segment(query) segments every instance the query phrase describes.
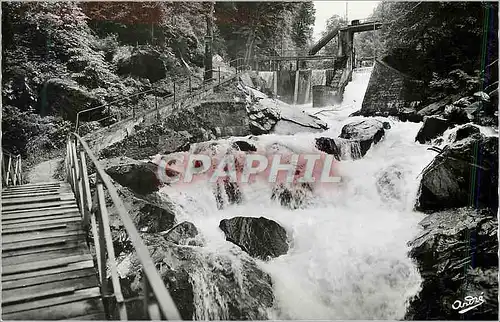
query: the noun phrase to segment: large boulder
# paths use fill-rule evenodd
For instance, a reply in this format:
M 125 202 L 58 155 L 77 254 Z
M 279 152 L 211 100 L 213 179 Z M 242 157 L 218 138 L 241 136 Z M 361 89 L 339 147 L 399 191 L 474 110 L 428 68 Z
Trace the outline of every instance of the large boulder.
M 124 156 L 135 159 L 143 159 L 158 154 L 169 154 L 175 152 L 188 150 L 190 145 L 190 140 L 192 139 L 192 135 L 185 131 L 174 131 L 159 123 L 147 127 L 139 130 L 128 136 L 124 139 L 105 148 L 100 152 L 100 156 L 106 158 Z
M 121 200 L 127 211 L 127 215 L 132 219 L 136 227 L 140 232 L 151 233 L 160 233 L 168 231 L 174 226 L 176 222 L 174 208 L 173 204 L 157 193 L 153 193 L 148 195 L 139 195 L 113 181 L 113 183 Z M 124 227 L 118 211 L 109 194 L 109 190 L 105 189 L 105 200 L 108 211 L 110 226 L 115 253 L 118 257 L 122 253 L 129 253 L 132 249 L 132 243 Z M 97 203 L 97 196 L 94 190 L 93 195 L 93 204 Z
M 247 111 L 249 119 L 250 130 L 252 134 L 256 135 L 265 134 L 269 133 L 280 119 L 280 111 L 276 108 L 269 106 L 264 105 L 259 102 L 255 102 L 247 107 Z
M 130 75 L 148 79 L 152 82 L 155 82 L 166 77 L 167 73 L 167 69 L 165 64 L 163 55 L 159 52 L 151 48 L 135 48 L 130 55 L 117 61 L 117 73 L 123 75 Z
M 185 221 L 178 224 L 165 233 L 163 235 L 166 240 L 175 244 L 180 245 L 187 245 L 200 246 L 203 244 L 200 236 L 198 230 L 194 224 L 190 222 Z
M 349 139 L 349 140 L 358 141 L 360 145 L 361 156 L 364 156 L 372 145 L 377 143 L 383 138 L 385 133 L 384 128 L 384 122 L 372 119 L 365 120 L 357 121 L 344 125 L 341 132 L 340 138 Z
M 498 244 L 497 235 L 498 223 L 496 215 L 486 210 L 479 210 L 468 208 L 461 208 L 434 213 L 428 216 L 420 223 L 423 229 L 420 235 L 410 242 L 410 255 L 415 261 L 423 279 L 421 290 L 411 301 L 405 319 L 414 320 L 498 320 Z M 484 300 L 483 304 L 463 314 L 457 312 L 462 308 L 454 309 L 459 303 L 455 301 L 466 302 L 466 296 L 477 297 L 481 296 Z
M 148 247 L 152 258 L 183 320 L 265 320 L 269 319 L 267 311 L 273 306 L 274 300 L 271 277 L 258 268 L 256 262 L 239 250 L 234 249 L 234 254 L 226 255 L 208 251 L 201 247 L 180 246 L 166 241 L 163 237 L 156 235 L 142 234 L 142 239 Z M 121 274 L 121 278 L 127 286 L 128 292 L 130 297 L 143 295 L 142 284 L 143 275 L 141 266 L 135 253 L 131 253 L 119 259 L 118 267 Z M 129 318 L 137 320 L 144 318 L 138 306 L 134 311 L 134 316 Z
M 418 110 L 417 114 L 421 116 L 443 115 L 445 110 L 445 107 L 450 104 L 457 101 L 460 97 L 460 95 L 451 95 L 443 98 L 437 101 L 435 101 L 429 104 L 424 106 Z
M 417 200 L 416 209 L 422 211 L 434 211 L 454 207 L 460 207 L 472 205 L 479 207 L 488 207 L 496 212 L 498 205 L 498 137 L 486 137 L 481 134 L 475 134 L 471 136 L 451 144 L 440 153 L 434 159 L 423 171 Z
M 328 154 L 330 154 L 334 156 L 337 161 L 341 161 L 342 155 L 341 147 L 336 143 L 335 139 L 326 137 L 320 137 L 315 139 L 316 143 L 315 145 L 317 149 Z
M 117 165 L 112 165 L 105 168 L 106 173 L 114 180 L 121 185 L 129 188 L 136 193 L 142 195 L 146 195 L 153 192 L 158 191 L 161 184 L 158 174 L 158 165 L 151 162 L 142 162 L 126 158 L 120 158 L 121 162 Z
M 230 219 L 225 219 L 221 221 L 219 227 L 225 234 L 227 240 L 232 242 L 240 247 L 251 256 L 264 260 L 267 260 L 287 253 L 288 249 L 287 234 L 286 230 L 274 221 L 262 217 L 258 218 L 246 217 L 235 217 Z
M 434 139 L 440 136 L 449 128 L 450 124 L 448 120 L 440 117 L 433 116 L 429 116 L 424 118 L 424 122 L 422 126 L 416 136 L 415 140 L 422 144 L 429 142 Z
M 450 138 L 449 138 L 451 142 L 457 142 L 462 140 L 468 137 L 481 134 L 480 133 L 480 129 L 478 127 L 471 124 L 465 124 L 465 125 L 458 127 L 452 134 L 451 132 Z
M 84 87 L 72 80 L 55 78 L 47 80 L 43 85 L 40 95 L 40 114 L 44 116 L 52 114 L 60 114 L 65 119 L 73 121 L 76 121 L 76 116 L 79 111 L 100 105 L 102 102 Z M 95 115 L 96 118 L 101 115 Z
M 280 183 L 272 188 L 271 200 L 278 200 L 282 206 L 291 209 L 297 209 L 303 207 L 304 204 L 313 197 L 313 190 L 312 186 L 308 183 L 294 184 L 286 184 Z

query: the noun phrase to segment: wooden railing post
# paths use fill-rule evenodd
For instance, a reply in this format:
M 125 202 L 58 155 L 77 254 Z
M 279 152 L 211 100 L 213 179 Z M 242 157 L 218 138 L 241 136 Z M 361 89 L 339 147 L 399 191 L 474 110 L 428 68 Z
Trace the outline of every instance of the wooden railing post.
M 10 155 L 9 154 L 8 161 L 6 176 L 6 186 L 10 185 L 9 184 L 9 180 L 10 176 L 11 168 L 12 159 Z
M 71 141 L 71 149 L 73 161 L 72 162 L 73 172 L 73 176 L 74 190 L 77 203 L 80 210 L 81 214 L 83 214 L 83 206 L 82 202 L 81 193 L 79 173 L 79 164 L 77 155 L 76 150 L 76 142 Z
M 74 142 L 72 138 L 68 142 L 68 157 L 69 171 L 74 188 L 75 196 L 80 201 L 82 213 L 89 210 L 89 203 L 91 203 L 86 165 L 86 157 L 88 157 L 96 168 L 96 183 L 97 205 L 91 208 L 90 219 L 97 259 L 99 278 L 103 300 L 113 296 L 116 300 L 119 316 L 123 320 L 127 319 L 127 313 L 124 299 L 121 289 L 115 257 L 104 192 L 105 186 L 134 248 L 143 270 L 144 294 L 146 315 L 157 320 L 164 318 L 180 320 L 180 315 L 176 306 L 160 275 L 156 269 L 155 264 L 149 255 L 149 251 L 142 239 L 111 181 L 99 164 L 98 160 L 85 142 L 77 134 L 73 132 Z M 111 272 L 111 280 L 114 293 L 110 294 L 107 279 L 107 263 Z M 78 142 L 85 153 L 80 153 L 80 163 L 77 155 L 75 142 Z
M 83 224 L 85 228 L 88 228 L 90 216 L 92 205 L 92 201 L 90 189 L 90 184 L 88 176 L 85 153 L 84 151 L 80 151 L 80 155 L 81 175 L 83 186 L 83 193 L 82 202 L 84 210 L 83 217 Z
M 121 289 L 115 257 L 111 232 L 109 224 L 109 220 L 105 201 L 104 188 L 100 176 L 96 186 L 99 208 L 99 233 L 101 249 L 101 254 L 104 247 L 103 242 L 105 243 L 105 250 L 106 248 L 110 268 L 114 295 L 117 303 L 119 315 L 121 320 L 127 320 L 127 314 L 123 295 Z
M 5 162 L 5 158 L 3 153 L 2 151 L 1 157 L 2 177 L 2 181 L 3 185 L 7 186 L 8 183 L 6 179 L 7 179 L 6 175 Z
M 19 157 L 19 176 L 18 180 L 19 184 L 22 184 L 22 178 L 23 180 L 22 171 L 22 159 L 20 155 Z

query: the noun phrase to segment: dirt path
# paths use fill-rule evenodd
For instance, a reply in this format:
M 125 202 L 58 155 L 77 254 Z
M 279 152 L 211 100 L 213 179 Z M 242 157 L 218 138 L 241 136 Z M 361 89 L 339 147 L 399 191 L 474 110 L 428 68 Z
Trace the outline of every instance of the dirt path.
M 62 159 L 58 158 L 57 159 L 53 159 L 40 163 L 33 168 L 28 174 L 28 179 L 27 177 L 29 183 L 52 182 L 58 181 L 54 176 L 56 170 L 58 166 Z

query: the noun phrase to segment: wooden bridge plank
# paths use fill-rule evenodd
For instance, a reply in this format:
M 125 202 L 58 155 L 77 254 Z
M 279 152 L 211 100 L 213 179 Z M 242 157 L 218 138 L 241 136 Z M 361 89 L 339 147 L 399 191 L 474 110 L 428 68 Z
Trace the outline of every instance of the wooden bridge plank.
M 54 245 L 59 245 L 67 243 L 68 241 L 77 240 L 81 240 L 81 235 L 76 235 L 72 236 L 68 236 L 55 238 L 50 238 L 38 240 L 25 241 L 16 243 L 2 244 L 2 251 L 8 251 L 25 249 L 34 248 L 39 248 Z
M 72 279 L 58 280 L 46 283 L 8 290 L 2 290 L 2 303 L 9 303 L 20 302 L 36 298 L 47 296 L 52 296 L 61 292 L 60 290 L 70 290 L 71 293 L 77 290 L 89 288 L 97 285 L 97 279 L 95 275 L 78 277 Z
M 42 252 L 6 257 L 2 257 L 2 265 L 6 266 L 32 262 L 36 262 L 44 260 L 54 259 L 74 255 L 82 255 L 90 253 L 83 243 L 79 245 L 79 246 L 68 248 Z
M 25 320 L 84 318 L 93 320 L 105 317 L 98 281 L 93 259 L 86 241 L 86 233 L 83 229 L 81 215 L 70 185 L 65 183 L 51 183 L 12 187 L 2 191 L 2 306 L 2 318 L 14 320 L 18 319 Z
M 79 212 L 79 208 L 75 205 L 68 204 L 57 208 L 51 207 L 52 208 L 31 209 L 15 211 L 2 211 L 2 218 L 13 219 L 31 217 L 36 217 L 54 214 L 66 213 L 71 211 L 75 212 Z
M 88 247 L 85 241 L 78 239 L 73 240 L 68 240 L 64 243 L 57 244 L 41 245 L 35 248 L 29 248 L 13 250 L 5 251 L 5 249 L 2 253 L 2 258 L 32 254 L 42 253 L 45 252 L 59 250 L 63 250 L 80 246 L 84 247 Z
M 72 205 L 76 202 L 73 200 L 69 200 L 67 201 L 56 201 L 50 202 L 34 203 L 17 205 L 13 205 L 3 206 L 2 209 L 3 211 L 20 210 L 32 209 L 43 208 L 51 208 L 51 209 L 59 207 L 65 205 Z
M 81 321 L 94 320 L 98 320 L 102 321 L 107 319 L 105 313 L 96 313 L 98 314 L 93 314 L 81 316 L 74 317 L 67 319 L 70 320 L 77 320 Z
M 8 228 L 2 227 L 2 235 L 9 234 L 16 234 L 28 232 L 39 231 L 49 230 L 60 229 L 64 229 L 68 227 L 66 224 L 51 224 L 53 225 L 33 226 L 29 226 L 13 228 Z
M 3 306 L 14 303 L 19 302 L 26 302 L 24 301 L 40 298 L 68 293 L 72 293 L 76 290 L 70 286 L 56 289 L 52 288 L 43 290 L 44 291 L 27 293 L 22 292 L 16 291 L 18 292 L 2 291 L 2 304 Z
M 9 189 L 19 187 L 24 187 L 41 186 L 45 186 L 60 185 L 60 184 L 65 182 L 61 181 L 52 181 L 54 182 L 49 182 L 33 183 L 29 183 L 21 185 L 15 186 L 11 186 L 6 189 Z
M 18 234 L 9 234 L 2 236 L 3 245 L 6 245 L 21 242 L 27 242 L 35 240 L 46 239 L 50 238 L 65 237 L 79 235 L 85 236 L 85 232 L 80 228 L 78 230 L 70 231 L 65 230 L 53 231 L 48 231 L 30 232 Z
M 56 193 L 60 192 L 61 187 L 56 187 L 52 188 L 43 188 L 23 189 L 7 191 L 2 191 L 2 196 L 13 196 L 22 194 L 37 193 Z
M 86 269 L 82 269 L 71 271 L 62 272 L 57 274 L 37 276 L 31 278 L 2 282 L 2 290 L 6 290 L 19 288 L 23 287 L 36 285 L 58 281 L 83 277 L 91 276 L 95 276 L 96 272 L 93 268 L 88 268 Z
M 50 219 L 40 218 L 38 219 L 40 220 L 21 222 L 13 221 L 6 223 L 2 221 L 2 228 L 9 229 L 13 229 L 25 227 L 38 226 L 43 227 L 47 225 L 63 224 L 70 225 L 81 225 L 81 218 L 78 213 L 78 216 L 60 217 Z
M 28 222 L 33 221 L 37 221 L 48 220 L 52 218 L 58 218 L 77 217 L 81 217 L 80 213 L 79 213 L 77 208 L 70 207 L 72 208 L 67 208 L 55 209 L 51 211 L 41 212 L 37 213 L 35 212 L 26 213 L 6 214 L 2 214 L 2 224 L 17 223 Z M 65 217 L 61 216 L 65 214 Z
M 55 194 L 46 196 L 37 196 L 20 198 L 16 198 L 2 199 L 2 207 L 3 205 L 26 204 L 30 204 L 35 202 L 58 201 L 63 201 L 75 199 L 73 194 L 63 194 L 57 193 L 59 194 Z
M 56 195 L 60 192 L 56 191 L 54 192 L 43 192 L 29 193 L 11 194 L 2 194 L 2 199 L 21 198 L 26 197 L 39 196 L 43 196 Z
M 7 319 L 12 318 L 7 316 L 7 314 L 26 311 L 41 308 L 48 307 L 60 304 L 76 302 L 78 301 L 100 297 L 100 290 L 98 286 L 93 288 L 85 289 L 76 291 L 72 294 L 68 296 L 61 296 L 50 298 L 44 299 L 34 302 L 23 303 L 12 305 L 2 307 L 2 318 Z
M 2 276 L 4 275 L 15 274 L 25 272 L 34 271 L 46 268 L 50 268 L 60 266 L 64 266 L 70 263 L 78 262 L 88 260 L 93 258 L 90 254 L 86 254 L 82 255 L 69 256 L 64 258 L 60 258 L 54 259 L 23 264 L 9 265 L 3 266 L 2 272 Z
M 94 267 L 93 260 L 88 260 L 86 261 L 71 263 L 66 266 L 59 267 L 46 269 L 32 272 L 28 272 L 15 274 L 4 276 L 2 276 L 2 282 L 16 280 L 29 278 L 33 277 L 53 274 L 57 274 L 70 271 L 86 268 Z
M 94 314 L 103 314 L 104 309 L 103 308 L 102 301 L 98 298 L 88 298 L 78 301 L 74 301 L 67 303 L 57 303 L 57 305 L 48 306 L 9 314 L 8 313 L 3 315 L 3 320 L 66 320 L 70 318 L 74 318 Z M 65 300 L 69 298 L 66 296 Z

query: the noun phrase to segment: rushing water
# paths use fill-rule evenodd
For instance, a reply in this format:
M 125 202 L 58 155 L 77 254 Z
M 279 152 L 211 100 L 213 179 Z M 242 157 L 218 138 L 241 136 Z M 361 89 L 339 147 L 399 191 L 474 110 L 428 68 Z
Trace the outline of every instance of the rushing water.
M 293 241 L 287 254 L 266 262 L 257 261 L 260 267 L 271 275 L 274 285 L 275 305 L 268 318 L 283 319 L 399 319 L 404 316 L 408 299 L 419 290 L 421 279 L 416 268 L 407 255 L 408 250 L 407 243 L 417 232 L 417 224 L 424 216 L 412 211 L 418 184 L 418 175 L 435 154 L 413 140 L 421 124 L 389 120 L 391 126 L 383 140 L 371 148 L 361 160 L 343 160 L 336 168 L 343 180 L 332 189 L 316 190 L 313 198 L 301 209 L 291 210 L 283 207 L 276 201 L 271 200 L 271 186 L 259 183 L 243 186 L 243 203 L 219 210 L 209 184 L 202 182 L 187 186 L 163 188 L 163 192 L 177 204 L 179 221 L 186 220 L 193 222 L 199 229 L 205 240 L 207 250 L 230 255 L 234 262 L 233 266 L 238 267 L 238 257 L 246 254 L 234 255 L 235 246 L 225 240 L 224 235 L 218 227 L 220 220 L 237 216 L 264 217 L 275 220 L 285 228 Z M 360 108 L 370 73 L 354 73 L 352 82 L 346 88 L 343 105 L 320 109 L 302 106 L 311 113 L 323 112 L 316 114 L 327 122 L 331 128 L 323 133 L 303 133 L 290 136 L 278 135 L 261 135 L 255 143 L 261 147 L 277 142 L 297 151 L 314 151 L 314 138 L 321 136 L 337 137 L 344 124 L 360 117 L 348 118 L 349 114 Z M 198 310 L 208 312 L 217 294 L 206 292 L 207 296 L 196 296 Z M 203 277 L 199 277 L 197 289 L 211 287 Z M 198 318 L 211 316 L 224 317 L 224 313 L 213 313 L 197 313 Z

